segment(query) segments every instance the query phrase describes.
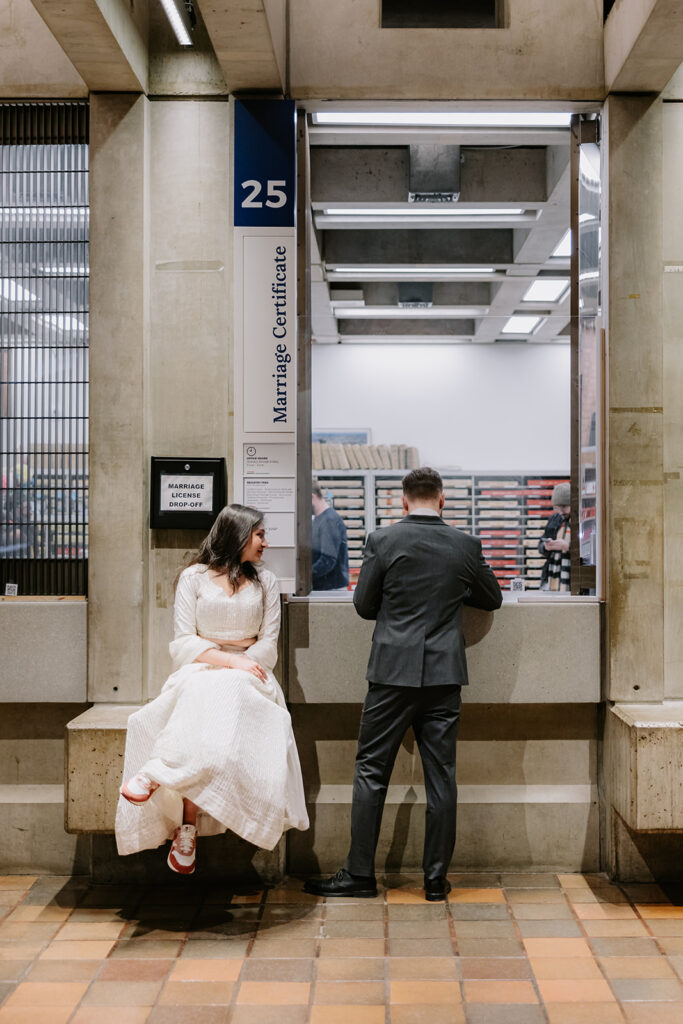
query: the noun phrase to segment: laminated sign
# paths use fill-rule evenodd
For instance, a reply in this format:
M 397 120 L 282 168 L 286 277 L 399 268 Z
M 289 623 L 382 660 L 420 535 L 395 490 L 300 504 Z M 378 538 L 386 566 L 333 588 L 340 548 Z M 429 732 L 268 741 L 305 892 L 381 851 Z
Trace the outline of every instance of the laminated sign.
M 235 439 L 233 492 L 236 500 L 276 515 L 264 563 L 279 577 L 282 592 L 293 592 L 295 583 L 296 491 L 295 466 L 296 440 L 296 246 L 295 220 L 296 198 L 296 114 L 294 102 L 282 100 L 236 101 L 234 105 L 235 346 Z

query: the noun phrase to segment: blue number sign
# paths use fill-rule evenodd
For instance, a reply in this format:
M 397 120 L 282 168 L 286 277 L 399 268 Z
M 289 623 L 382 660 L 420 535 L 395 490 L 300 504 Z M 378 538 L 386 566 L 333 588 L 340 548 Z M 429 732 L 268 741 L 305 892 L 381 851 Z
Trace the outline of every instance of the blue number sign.
M 234 223 L 236 227 L 290 227 L 295 225 L 296 191 L 296 142 L 295 105 L 293 101 L 281 100 L 265 100 L 239 101 L 235 102 L 234 163 Z

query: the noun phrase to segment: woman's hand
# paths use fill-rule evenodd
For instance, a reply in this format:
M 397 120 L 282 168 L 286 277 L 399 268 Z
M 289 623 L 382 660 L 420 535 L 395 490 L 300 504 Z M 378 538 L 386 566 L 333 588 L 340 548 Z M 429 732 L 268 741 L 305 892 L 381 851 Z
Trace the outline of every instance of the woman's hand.
M 261 682 L 267 682 L 267 675 L 264 669 L 255 661 L 246 655 L 238 654 L 228 654 L 229 661 L 228 668 L 246 672 L 253 675 Z

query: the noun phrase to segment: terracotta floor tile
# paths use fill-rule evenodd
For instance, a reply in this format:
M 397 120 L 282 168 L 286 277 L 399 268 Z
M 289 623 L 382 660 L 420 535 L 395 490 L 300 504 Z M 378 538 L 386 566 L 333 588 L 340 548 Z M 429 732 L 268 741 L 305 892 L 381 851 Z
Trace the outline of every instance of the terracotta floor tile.
M 116 945 L 111 954 L 114 958 L 132 959 L 139 958 L 173 959 L 178 955 L 182 944 L 180 940 L 170 941 L 148 941 L 137 939 L 130 940 L 120 940 Z M 69 945 L 96 945 L 96 943 L 72 943 Z M 53 944 L 56 945 L 65 946 L 66 943 Z M 102 943 L 113 947 L 113 943 Z
M 310 958 L 250 958 L 245 961 L 242 976 L 242 981 L 310 982 L 314 980 L 314 969 L 316 961 Z
M 656 957 L 601 957 L 599 962 L 603 972 L 609 979 L 625 978 L 643 978 L 647 979 L 664 978 L 675 978 L 675 973 L 671 966 L 665 958 L 661 956 Z
M 496 888 L 482 888 L 478 889 L 468 888 L 461 888 L 457 889 L 453 889 L 449 895 L 449 903 L 505 903 L 505 896 L 502 889 Z
M 180 1006 L 158 1005 L 153 1008 L 147 1019 L 146 1024 L 228 1024 L 232 1020 L 229 1007 L 224 1005 L 194 1005 L 190 1004 Z M 119 1024 L 115 1021 L 106 1024 Z
M 564 873 L 556 875 L 558 882 L 563 889 L 584 889 L 591 888 L 587 877 L 582 874 Z
M 0 961 L 7 960 L 32 960 L 38 955 L 43 946 L 42 942 L 27 942 L 7 941 L 5 942 L 0 942 Z
M 508 890 L 506 894 L 509 903 L 513 905 L 529 903 L 534 904 L 553 904 L 566 905 L 566 901 L 563 892 L 559 889 L 520 889 L 516 890 Z
M 519 980 L 468 980 L 464 981 L 464 998 L 467 1003 L 491 1003 L 508 1004 L 525 1003 L 534 1004 L 538 1002 L 538 998 L 531 982 Z
M 530 959 L 530 965 L 536 978 L 546 980 L 597 979 L 602 979 L 602 974 L 598 965 L 593 958 L 585 957 L 535 957 Z
M 83 908 L 75 907 L 71 912 L 69 919 L 70 922 L 79 923 L 96 923 L 117 921 L 123 924 L 127 923 L 120 917 L 120 912 L 115 909 L 87 907 Z
M 648 919 L 683 919 L 683 906 L 679 906 L 671 904 L 636 904 L 636 909 L 641 916 Z
M 37 960 L 33 964 L 25 980 L 33 982 L 91 981 L 102 967 L 102 960 Z
M 455 958 L 402 957 L 395 957 L 388 960 L 389 972 L 392 983 L 396 981 L 409 981 L 414 979 L 422 981 L 426 981 L 431 979 L 453 981 L 458 979 L 457 964 Z
M 547 1024 L 543 1009 L 540 1004 L 505 1004 L 483 1003 L 470 1003 L 465 1006 L 468 1024 Z
M 683 986 L 678 979 L 630 979 L 612 979 L 612 986 L 619 1000 L 623 1002 L 631 1001 L 648 1002 L 667 1002 L 676 1001 L 680 1003 L 681 1020 L 683 1020 Z
M 390 994 L 389 999 L 391 1004 L 419 1004 L 423 1005 L 438 1004 L 452 1004 L 462 1001 L 460 985 L 457 981 L 422 981 L 412 980 L 410 981 L 391 981 L 390 986 Z
M 308 1024 L 309 1006 L 252 1006 L 244 1005 L 233 1007 L 229 1019 L 231 1024 Z
M 121 921 L 87 923 L 67 921 L 61 928 L 56 937 L 57 941 L 70 940 L 88 941 L 93 940 L 110 940 L 117 939 L 128 925 Z
M 83 998 L 82 1005 L 115 1007 L 126 1006 L 153 1006 L 164 982 L 159 981 L 127 981 L 123 984 L 119 981 L 94 981 Z
M 603 979 L 584 979 L 567 980 L 557 979 L 538 979 L 538 987 L 542 998 L 545 1003 L 606 1003 L 615 1001 L 615 997 L 608 983 Z
M 653 939 L 647 938 L 618 937 L 612 938 L 590 937 L 590 945 L 596 956 L 636 956 L 640 957 L 657 956 L 659 952 Z
M 44 1008 L 18 1008 L 14 1009 L 3 1006 L 0 1010 L 0 1024 L 66 1024 L 73 1012 L 73 1007 L 52 1007 L 48 1017 Z
M 311 1008 L 310 1024 L 385 1024 L 386 1016 L 384 1006 L 358 1005 L 316 1005 Z
M 156 981 L 165 979 L 176 961 L 168 959 L 123 959 L 109 958 L 104 963 L 98 977 L 98 981 Z
M 522 941 L 529 957 L 591 957 L 591 951 L 587 941 L 582 938 L 529 938 Z
M 325 922 L 322 928 L 322 935 L 334 938 L 384 938 L 384 920 L 360 921 L 336 921 Z M 426 921 L 422 922 L 397 922 L 394 928 L 416 927 L 421 928 L 423 932 L 431 928 L 447 926 L 447 922 L 437 922 Z M 307 926 L 311 935 L 317 935 L 320 927 L 316 921 Z
M 181 981 L 233 981 L 237 980 L 244 961 L 240 959 L 188 959 L 183 958 L 171 963 L 172 967 L 169 980 L 176 982 Z
M 390 1016 L 391 1024 L 437 1024 L 465 1024 L 466 1020 L 464 1007 L 459 1004 L 448 1006 L 444 1005 L 426 1004 L 409 1005 L 395 1004 L 390 1008 Z
M 649 919 L 645 916 L 645 922 L 652 933 L 657 937 L 683 937 L 683 919 Z
M 431 938 L 446 938 L 450 936 L 449 922 L 446 918 L 434 920 L 389 921 L 388 930 L 388 935 L 390 939 L 410 938 L 414 939 Z
M 634 905 L 646 903 L 663 904 L 669 904 L 672 902 L 662 888 L 656 884 L 644 883 L 631 883 L 622 885 L 623 890 Z
M 322 901 L 322 897 L 303 892 L 302 888 L 296 890 L 282 889 L 276 888 L 269 891 L 267 897 L 267 904 L 292 904 L 292 903 L 308 905 L 318 903 Z
M 58 960 L 69 959 L 105 959 L 114 947 L 114 941 L 102 940 L 100 941 L 54 941 L 44 949 L 40 955 L 42 959 L 54 959 Z
M 28 1007 L 47 1007 L 76 1006 L 88 988 L 88 981 L 83 982 L 22 982 L 17 987 L 4 1005 L 9 1008 Z
M 658 936 L 657 941 L 662 950 L 669 956 L 679 956 L 683 955 L 683 937 L 676 937 Z
M 44 922 L 65 921 L 72 913 L 72 909 L 68 907 L 32 905 L 28 905 L 22 904 L 14 908 L 7 919 L 7 923 L 28 922 Z M 0 902 L 2 902 L 2 894 L 0 894 Z
M 514 872 L 504 872 L 501 876 L 501 884 L 504 889 L 512 889 L 516 888 L 535 889 L 546 888 L 555 889 L 559 889 L 559 882 L 556 874 L 550 873 Z
M 437 939 L 421 939 L 417 941 L 410 939 L 389 939 L 389 951 L 391 956 L 408 956 L 447 957 L 453 955 L 453 948 L 450 936 Z
M 404 903 L 407 904 L 418 904 L 423 905 L 425 902 L 424 889 L 416 886 L 414 887 L 409 887 L 386 890 L 386 899 L 388 904 Z
M 623 1009 L 628 1024 L 681 1024 L 682 1016 L 680 1004 L 675 1003 L 671 1004 L 663 1003 L 650 1004 L 626 1003 Z
M 353 903 L 349 905 L 339 904 L 327 905 L 326 916 L 326 921 L 358 921 L 383 920 L 384 914 L 384 906 L 367 900 L 366 903 Z M 443 917 L 446 911 L 439 905 L 432 906 L 425 903 L 424 910 L 428 912 L 434 909 L 440 910 Z M 396 904 L 392 910 L 396 911 L 403 909 Z
M 247 941 L 225 940 L 200 940 L 188 941 L 185 945 L 181 946 L 180 959 L 204 959 L 208 958 L 241 959 L 246 955 L 248 945 Z M 141 942 L 137 947 L 144 950 L 151 943 Z M 174 943 L 170 946 L 175 949 L 182 944 Z M 121 947 L 122 943 L 118 944 L 117 950 Z M 290 955 L 297 956 L 293 951 Z M 292 942 L 292 946 L 297 944 Z
M 513 921 L 509 920 L 493 921 L 456 921 L 455 926 L 456 939 L 467 938 L 513 938 L 517 935 Z
M 61 922 L 45 922 L 39 923 L 22 921 L 13 923 L 5 923 L 0 926 L 0 941 L 20 941 L 44 943 L 52 939 L 61 927 Z
M 577 917 L 582 920 L 603 920 L 608 919 L 623 920 L 636 918 L 636 913 L 630 905 L 624 904 L 586 903 L 588 904 L 575 904 L 574 911 Z
M 116 1010 L 115 1021 L 112 1020 L 112 1012 L 109 1007 L 101 1006 L 82 1006 L 77 1011 L 70 1024 L 143 1024 L 147 1021 L 150 1010 L 148 1006 L 118 1006 Z M 45 1024 L 51 1024 L 51 1022 L 45 1022 Z
M 452 918 L 456 921 L 510 920 L 510 909 L 506 903 L 450 903 L 448 908 Z M 388 916 L 391 921 L 391 908 Z
M 331 942 L 355 945 L 353 939 L 318 939 L 312 938 L 287 940 L 283 939 L 277 939 L 257 938 L 249 956 L 273 958 L 283 957 L 290 958 L 305 958 L 315 956 L 318 944 L 321 943 L 321 949 Z M 382 956 L 383 950 L 383 940 L 362 940 L 366 943 L 380 942 L 382 946 Z
M 168 981 L 165 985 L 158 1001 L 159 1006 L 178 1005 L 206 1006 L 211 1005 L 228 1005 L 231 1001 L 235 983 L 224 981 Z
M 33 960 L 20 960 L 0 960 L 0 981 L 11 981 L 20 979 L 31 965 Z
M 285 982 L 245 981 L 241 983 L 237 995 L 237 1004 L 280 1005 L 300 1005 L 309 1003 L 310 983 Z
M 667 961 L 676 973 L 679 978 L 683 979 L 683 956 L 670 956 Z M 0 964 L 0 971 L 2 967 L 2 964 Z
M 316 984 L 313 999 L 314 1005 L 385 1005 L 385 986 L 383 981 L 320 981 Z
M 318 981 L 343 981 L 350 980 L 363 981 L 384 979 L 385 961 L 382 957 L 344 958 L 325 957 L 318 960 L 316 968 Z
M 458 962 L 463 978 L 468 979 L 526 980 L 531 977 L 528 961 L 522 957 L 485 958 L 467 957 L 460 957 Z
M 5 876 L 0 876 L 0 890 L 24 890 L 28 889 L 38 880 L 38 876 L 7 875 Z
M 448 872 L 447 876 L 453 887 L 453 888 L 480 889 L 501 888 L 501 876 L 500 872 Z
M 515 920 L 573 920 L 573 916 L 571 908 L 565 904 L 554 903 L 538 904 L 516 903 L 510 907 Z
M 462 938 L 457 941 L 458 954 L 462 957 L 520 957 L 524 955 L 524 950 L 521 942 L 517 939 Z
M 328 938 L 320 941 L 320 957 L 384 957 L 384 940 L 378 939 L 370 939 L 355 941 L 351 939 L 336 939 Z
M 530 921 L 520 920 L 518 924 L 520 934 L 524 938 L 544 937 L 549 938 L 561 938 L 582 937 L 583 933 L 576 921 L 570 920 L 534 920 Z
M 589 937 L 601 937 L 605 938 L 618 937 L 645 937 L 649 934 L 642 922 L 636 919 L 631 920 L 586 920 L 582 922 L 584 930 Z M 678 922 L 661 922 L 665 924 L 678 924 Z
M 564 1004 L 558 1003 L 547 1005 L 546 1010 L 548 1016 L 549 1024 L 624 1024 L 624 1015 L 616 1002 L 610 1003 L 584 1004 Z

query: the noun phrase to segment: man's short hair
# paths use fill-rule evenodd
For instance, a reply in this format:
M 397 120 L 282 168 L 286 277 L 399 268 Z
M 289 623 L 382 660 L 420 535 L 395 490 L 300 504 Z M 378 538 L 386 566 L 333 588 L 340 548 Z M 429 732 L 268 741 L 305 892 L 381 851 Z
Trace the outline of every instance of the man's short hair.
M 317 479 L 318 478 L 312 478 L 312 492 L 315 496 L 319 498 L 323 498 L 323 492 L 321 487 Z
M 403 492 L 406 498 L 412 500 L 434 500 L 440 498 L 443 491 L 443 482 L 439 472 L 429 467 L 422 467 L 409 471 L 402 480 Z

